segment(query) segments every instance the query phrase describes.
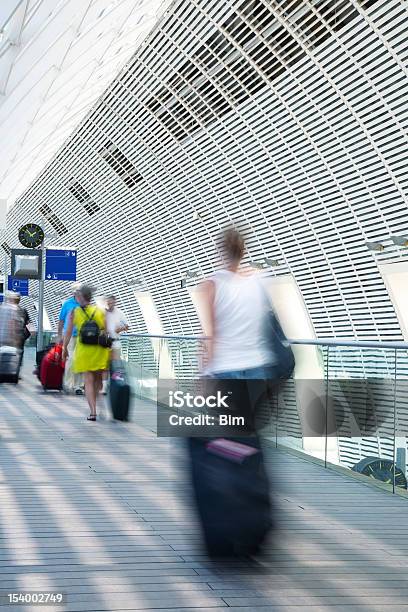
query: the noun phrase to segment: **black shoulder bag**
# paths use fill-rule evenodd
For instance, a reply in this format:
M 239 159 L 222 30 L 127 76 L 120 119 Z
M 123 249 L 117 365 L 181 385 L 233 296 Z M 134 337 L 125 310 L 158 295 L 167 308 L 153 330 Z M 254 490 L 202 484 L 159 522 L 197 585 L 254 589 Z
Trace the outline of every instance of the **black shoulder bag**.
M 265 290 L 264 290 L 267 307 L 265 326 L 265 332 L 268 343 L 276 359 L 276 364 L 274 365 L 277 375 L 277 379 L 286 380 L 290 378 L 294 370 L 295 364 L 295 358 L 291 346 L 286 337 L 281 326 L 276 314 L 271 306 L 269 299 Z

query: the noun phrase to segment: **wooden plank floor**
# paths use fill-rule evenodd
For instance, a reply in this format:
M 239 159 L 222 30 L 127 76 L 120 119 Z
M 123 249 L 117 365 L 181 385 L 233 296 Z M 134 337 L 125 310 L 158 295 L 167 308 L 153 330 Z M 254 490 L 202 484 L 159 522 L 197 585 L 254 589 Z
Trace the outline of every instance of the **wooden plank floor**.
M 408 611 L 408 510 L 406 501 L 278 450 L 267 451 L 274 484 L 273 494 L 278 511 L 278 523 L 274 538 L 269 543 L 263 565 L 258 568 L 238 562 L 220 566 L 208 561 L 202 549 L 199 529 L 187 484 L 184 453 L 181 442 L 155 438 L 153 408 L 138 401 L 134 403 L 135 422 L 124 424 L 102 420 L 94 424 L 85 421 L 87 411 L 84 399 L 42 392 L 27 368 L 20 386 L 0 385 L 0 594 L 12 590 L 59 591 L 67 594 L 67 604 L 58 607 L 2 606 L 0 610 L 94 611 L 163 610 L 229 610 L 317 611 Z

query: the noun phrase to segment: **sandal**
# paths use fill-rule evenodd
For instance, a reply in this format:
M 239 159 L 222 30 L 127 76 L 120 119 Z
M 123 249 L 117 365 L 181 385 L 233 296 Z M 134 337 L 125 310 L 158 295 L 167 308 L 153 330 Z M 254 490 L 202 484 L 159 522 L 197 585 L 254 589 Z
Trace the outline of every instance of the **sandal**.
M 86 418 L 88 419 L 86 420 L 91 421 L 95 422 L 96 420 L 96 415 L 91 415 Z

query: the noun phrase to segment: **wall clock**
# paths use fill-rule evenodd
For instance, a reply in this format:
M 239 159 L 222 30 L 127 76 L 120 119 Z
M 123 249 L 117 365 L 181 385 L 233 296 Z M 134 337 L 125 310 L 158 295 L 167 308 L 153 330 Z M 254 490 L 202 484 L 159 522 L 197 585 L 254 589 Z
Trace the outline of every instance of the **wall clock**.
M 390 460 L 377 457 L 366 457 L 353 466 L 351 470 L 358 472 L 367 476 L 388 484 L 392 484 L 393 480 L 394 463 Z M 399 467 L 395 466 L 395 482 L 396 486 L 407 489 L 407 481 L 403 472 Z
M 32 223 L 27 223 L 19 229 L 18 236 L 20 243 L 24 246 L 28 248 L 38 248 L 42 243 L 44 239 L 44 233 L 43 229 L 39 225 Z

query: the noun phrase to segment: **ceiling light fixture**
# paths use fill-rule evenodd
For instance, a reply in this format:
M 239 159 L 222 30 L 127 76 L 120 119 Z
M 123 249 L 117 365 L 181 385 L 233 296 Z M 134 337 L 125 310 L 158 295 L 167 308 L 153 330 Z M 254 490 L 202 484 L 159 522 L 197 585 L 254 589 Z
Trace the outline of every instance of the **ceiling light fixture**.
M 276 267 L 280 265 L 280 264 L 279 260 L 270 258 L 265 258 L 264 261 L 267 266 Z
M 393 243 L 397 246 L 404 247 L 408 247 L 408 240 L 407 238 L 403 236 L 399 236 L 391 235 L 390 237 Z
M 366 246 L 369 250 L 373 251 L 380 252 L 384 250 L 384 246 L 379 242 L 366 242 Z
M 180 285 L 182 289 L 187 287 L 187 281 L 188 279 L 197 278 L 201 275 L 200 274 L 199 272 L 195 270 L 187 270 L 181 277 Z
M 126 285 L 130 286 L 141 285 L 142 283 L 143 282 L 139 279 L 126 279 L 125 282 Z
M 260 269 L 264 268 L 264 261 L 250 261 L 249 263 L 252 267 Z

